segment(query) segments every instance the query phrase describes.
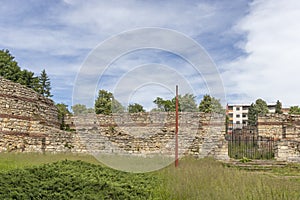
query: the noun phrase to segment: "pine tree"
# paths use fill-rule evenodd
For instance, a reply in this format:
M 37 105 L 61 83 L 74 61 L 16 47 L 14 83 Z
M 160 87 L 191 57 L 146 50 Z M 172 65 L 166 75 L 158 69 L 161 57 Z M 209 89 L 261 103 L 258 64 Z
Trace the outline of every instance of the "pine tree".
M 282 114 L 283 113 L 282 110 L 282 104 L 278 99 L 275 106 L 275 113 Z
M 40 87 L 39 89 L 39 93 L 46 97 L 52 97 L 50 90 L 51 90 L 51 85 L 50 80 L 45 70 L 46 69 L 43 69 L 39 77 L 39 83 Z
M 248 111 L 248 124 L 252 126 L 255 126 L 257 122 L 257 110 L 254 103 L 252 103 L 249 108 Z

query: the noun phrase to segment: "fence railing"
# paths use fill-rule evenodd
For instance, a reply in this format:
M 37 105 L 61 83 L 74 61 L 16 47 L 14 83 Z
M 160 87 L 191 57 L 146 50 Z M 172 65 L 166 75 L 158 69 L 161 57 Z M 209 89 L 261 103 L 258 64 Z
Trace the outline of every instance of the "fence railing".
M 252 159 L 270 159 L 274 158 L 274 138 L 270 137 L 262 137 L 258 136 L 256 127 L 244 127 L 241 129 L 233 129 L 232 133 L 231 134 L 227 134 L 226 138 L 228 142 L 228 153 L 229 157 L 237 159 L 242 159 L 240 158 L 246 157 Z

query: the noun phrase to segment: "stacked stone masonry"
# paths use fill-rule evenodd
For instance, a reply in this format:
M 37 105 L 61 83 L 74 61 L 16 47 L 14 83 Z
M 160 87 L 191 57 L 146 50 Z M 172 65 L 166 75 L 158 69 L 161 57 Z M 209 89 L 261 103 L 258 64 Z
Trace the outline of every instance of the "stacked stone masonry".
M 281 161 L 296 162 L 300 162 L 300 115 L 275 114 L 269 114 L 265 116 L 260 116 L 258 119 L 258 132 L 259 136 L 264 137 L 273 137 L 276 142 L 275 149 L 275 158 Z
M 76 132 L 68 132 L 59 130 L 58 113 L 55 105 L 53 101 L 38 94 L 33 90 L 19 84 L 12 82 L 0 77 L 0 152 L 75 152 L 80 153 L 85 152 L 112 153 L 121 153 L 135 155 L 161 154 L 173 156 L 175 144 L 175 113 L 159 113 L 161 112 L 129 114 L 127 113 L 108 115 L 87 115 L 67 118 L 67 123 L 72 128 L 76 129 Z M 179 119 L 179 155 L 192 155 L 199 158 L 210 156 L 220 159 L 228 159 L 228 146 L 224 136 L 225 132 L 224 120 L 224 116 L 214 116 L 202 113 L 181 113 Z M 257 131 L 259 137 L 273 137 L 275 140 L 275 158 L 279 160 L 295 162 L 300 162 L 300 115 L 285 115 L 272 114 L 264 116 L 259 116 Z
M 148 113 L 130 114 L 126 113 L 113 115 L 94 115 L 83 117 L 73 117 L 69 118 L 69 124 L 71 128 L 76 124 L 76 132 L 67 132 L 59 130 L 59 124 L 57 116 L 57 110 L 53 101 L 38 94 L 31 89 L 0 77 L 0 152 L 86 152 L 115 153 L 128 153 L 134 155 L 145 155 L 158 153 L 168 155 L 174 154 L 175 117 L 174 113 Z M 211 156 L 222 159 L 228 158 L 227 153 L 227 144 L 224 138 L 224 117 L 215 117 L 201 113 L 183 113 L 180 119 L 179 134 L 179 153 L 183 155 L 190 154 L 199 157 Z
M 81 150 L 81 145 L 77 144 L 76 134 L 66 132 L 59 130 L 60 124 L 57 116 L 58 114 L 57 109 L 53 101 L 40 95 L 31 89 L 0 77 L 0 152 L 43 152 L 48 151 L 52 152 L 69 151 L 74 144 L 78 145 L 77 149 Z
M 151 155 L 156 154 L 173 156 L 175 149 L 175 113 L 155 112 L 151 113 L 141 113 L 131 114 L 127 113 L 108 115 L 96 115 L 90 114 L 70 118 L 68 123 L 74 130 L 76 127 L 77 133 L 80 135 L 81 141 L 85 142 L 88 152 L 109 153 L 127 154 L 134 155 Z M 225 132 L 224 121 L 224 116 L 213 116 L 202 113 L 192 112 L 194 113 L 181 113 L 179 117 L 179 155 L 192 155 L 196 157 L 202 157 L 211 156 L 220 159 L 227 159 L 227 142 L 224 136 Z

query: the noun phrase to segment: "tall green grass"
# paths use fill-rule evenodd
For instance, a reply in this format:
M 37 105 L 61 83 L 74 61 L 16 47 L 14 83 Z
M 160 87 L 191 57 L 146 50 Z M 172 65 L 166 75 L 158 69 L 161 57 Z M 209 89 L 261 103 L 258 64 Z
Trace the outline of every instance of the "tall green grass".
M 39 181 L 38 176 L 34 175 L 37 172 L 46 176 L 53 170 L 60 174 L 54 181 L 64 184 L 64 180 L 70 180 L 66 184 L 70 185 L 70 195 L 80 195 L 71 189 L 79 182 L 85 190 L 81 190 L 80 186 L 76 188 L 80 191 L 84 191 L 96 198 L 98 196 L 92 195 L 96 191 L 101 190 L 101 185 L 94 177 L 98 176 L 97 173 L 103 174 L 108 173 L 107 179 L 101 181 L 109 182 L 109 190 L 117 192 L 116 197 L 120 194 L 123 197 L 127 197 L 134 193 L 134 199 L 146 199 L 142 196 L 147 194 L 147 199 L 177 200 L 220 199 L 228 199 L 232 200 L 239 199 L 259 199 L 263 200 L 268 199 L 300 199 L 300 164 L 290 164 L 283 168 L 276 168 L 268 172 L 252 172 L 240 170 L 236 168 L 229 168 L 220 162 L 208 158 L 198 160 L 191 158 L 187 158 L 180 160 L 178 169 L 173 164 L 161 170 L 144 174 L 121 173 L 118 171 L 109 169 L 101 164 L 92 156 L 87 155 L 59 154 L 0 154 L 0 174 L 7 174 L 3 177 L 9 178 L 10 174 L 16 174 L 26 171 L 24 178 L 36 176 L 36 181 Z M 85 162 L 79 163 L 74 163 L 70 162 L 56 165 L 42 165 L 66 159 L 71 160 L 80 160 Z M 47 179 L 46 182 L 36 182 L 35 186 L 44 188 L 51 187 L 52 179 Z M 88 174 L 84 166 L 86 162 L 95 164 L 90 168 Z M 139 194 L 139 188 L 148 188 L 143 192 Z M 14 188 L 18 181 L 10 186 Z M 24 186 L 18 185 L 20 191 Z M 65 191 L 61 191 L 61 194 L 65 195 Z M 25 189 L 24 195 L 27 194 Z M 55 168 L 52 166 L 60 166 Z M 73 172 L 69 174 L 71 169 Z M 73 163 L 76 166 L 72 167 Z M 48 184 L 47 187 L 43 184 Z M 100 191 L 99 195 L 103 194 Z M 95 175 L 93 171 L 97 172 Z M 63 175 L 66 174 L 68 178 Z M 91 191 L 88 191 L 90 187 Z
M 79 160 L 95 164 L 100 164 L 92 155 L 82 154 L 60 153 L 54 154 L 48 153 L 44 154 L 38 153 L 0 153 L 0 171 L 6 171 L 14 169 L 22 168 L 26 167 L 35 166 L 43 164 L 50 163 L 63 160 Z
M 212 159 L 205 159 L 197 160 L 188 158 L 190 159 L 181 160 L 178 169 L 171 166 L 159 172 L 160 176 L 163 177 L 163 183 L 161 188 L 162 192 L 161 199 L 171 199 L 175 200 L 192 199 L 228 199 L 232 200 L 239 199 L 243 200 L 246 199 L 263 199 L 261 200 L 270 199 L 300 199 L 300 178 L 296 179 L 290 179 L 274 177 L 262 173 L 242 171 L 237 169 L 230 168 L 226 168 L 223 164 Z

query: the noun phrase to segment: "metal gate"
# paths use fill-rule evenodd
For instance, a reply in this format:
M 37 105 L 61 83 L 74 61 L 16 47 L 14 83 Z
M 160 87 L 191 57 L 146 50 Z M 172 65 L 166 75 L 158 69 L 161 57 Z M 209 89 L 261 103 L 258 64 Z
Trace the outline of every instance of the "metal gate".
M 240 159 L 244 157 L 251 159 L 270 159 L 274 158 L 274 138 L 270 137 L 264 137 L 258 136 L 257 132 L 255 127 L 250 127 L 246 128 L 232 130 L 234 131 L 231 134 L 227 135 L 228 145 L 228 153 L 230 158 Z

